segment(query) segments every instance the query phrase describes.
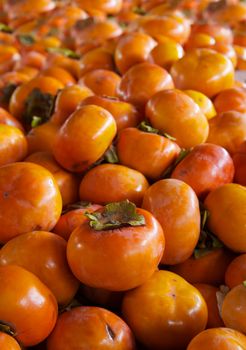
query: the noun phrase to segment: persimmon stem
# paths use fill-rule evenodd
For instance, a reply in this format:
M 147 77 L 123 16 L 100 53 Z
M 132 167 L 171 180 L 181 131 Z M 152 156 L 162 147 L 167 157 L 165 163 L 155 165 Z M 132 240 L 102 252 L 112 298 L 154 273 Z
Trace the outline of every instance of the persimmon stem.
M 145 219 L 143 215 L 137 213 L 135 204 L 129 201 L 130 200 L 126 200 L 120 202 L 110 203 L 105 206 L 102 211 L 95 212 L 91 213 L 84 213 L 90 219 L 89 223 L 92 228 L 97 231 L 115 229 L 128 226 L 140 226 L 145 225 Z
M 16 331 L 15 331 L 13 326 L 10 324 L 4 321 L 0 320 L 0 331 L 9 335 L 14 336 L 12 337 L 16 336 Z

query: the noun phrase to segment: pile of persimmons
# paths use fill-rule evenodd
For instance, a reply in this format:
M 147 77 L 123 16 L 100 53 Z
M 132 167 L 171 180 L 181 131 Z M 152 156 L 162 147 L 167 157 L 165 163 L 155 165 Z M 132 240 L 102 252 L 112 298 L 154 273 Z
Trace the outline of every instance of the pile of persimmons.
M 246 84 L 240 76 L 246 68 L 246 5 L 245 1 L 207 0 L 0 0 L 0 327 L 0 350 L 246 350 Z

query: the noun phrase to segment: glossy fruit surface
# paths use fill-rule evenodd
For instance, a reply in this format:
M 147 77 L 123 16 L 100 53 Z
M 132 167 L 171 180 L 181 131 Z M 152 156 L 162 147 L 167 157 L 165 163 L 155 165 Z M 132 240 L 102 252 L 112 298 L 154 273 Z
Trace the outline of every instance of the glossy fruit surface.
M 173 265 L 183 262 L 191 256 L 196 245 L 197 244 L 200 232 L 200 215 L 198 199 L 191 187 L 182 181 L 174 179 L 165 179 L 157 182 L 151 186 L 147 190 L 144 196 L 142 208 L 151 212 L 161 224 L 163 229 L 166 240 L 166 246 L 162 262 L 164 264 L 169 264 Z
M 0 215 L 1 220 L 0 237 L 0 241 L 3 243 L 16 236 L 23 233 L 39 229 L 49 231 L 54 227 L 60 216 L 62 207 L 62 199 L 57 185 L 55 180 L 50 172 L 44 168 L 38 165 L 26 162 L 20 163 L 13 163 L 0 168 L 0 204 L 1 208 Z
M 0 332 L 0 345 L 2 350 L 21 350 L 20 346 L 19 345 L 15 339 L 7 334 L 2 332 Z
M 156 271 L 149 280 L 139 287 L 126 293 L 124 297 L 122 309 L 124 318 L 132 329 L 138 339 L 149 348 L 154 349 L 168 349 L 173 350 L 185 348 L 193 337 L 200 332 L 205 329 L 207 321 L 207 306 L 202 296 L 198 290 L 176 274 L 166 271 Z
M 135 210 L 133 204 L 126 201 L 118 203 L 111 204 L 91 214 L 89 219 L 73 231 L 68 241 L 67 252 L 68 263 L 74 275 L 83 283 L 89 286 L 99 288 L 115 291 L 122 291 L 130 289 L 140 285 L 148 279 L 155 271 L 162 257 L 164 249 L 164 237 L 162 229 L 157 220 L 148 212 L 142 209 L 137 209 L 134 215 L 136 222 L 136 227 L 130 224 L 112 225 L 110 217 L 117 217 L 118 222 L 121 222 L 121 215 L 125 218 L 132 215 Z M 108 226 L 100 221 L 101 214 L 105 219 L 109 216 Z M 97 226 L 95 220 L 97 217 L 99 221 Z M 142 220 L 139 224 L 137 220 Z M 130 209 L 126 208 L 130 205 Z M 122 214 L 120 210 L 124 210 Z

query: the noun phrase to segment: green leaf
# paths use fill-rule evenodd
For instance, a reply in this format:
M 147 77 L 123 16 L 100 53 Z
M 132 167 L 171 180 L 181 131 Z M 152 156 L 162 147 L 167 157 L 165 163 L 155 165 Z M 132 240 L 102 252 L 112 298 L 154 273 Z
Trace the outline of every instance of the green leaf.
M 129 201 L 130 200 L 126 200 L 120 202 L 110 203 L 106 205 L 103 209 L 103 211 L 90 213 L 84 213 L 90 219 L 89 224 L 93 229 L 98 231 L 115 229 L 127 226 L 140 226 L 145 225 L 145 220 L 144 216 L 137 213 L 135 204 Z
M 137 14 L 142 15 L 146 15 L 147 12 L 142 8 L 138 6 L 134 6 L 136 7 L 133 7 L 132 11 Z
M 176 167 L 190 152 L 190 150 L 186 149 L 181 149 L 181 150 L 177 158 L 174 163 L 169 166 L 164 172 L 162 176 L 162 178 L 170 178 L 170 177 L 172 173 Z
M 34 128 L 41 124 L 42 124 L 42 118 L 37 116 L 33 116 L 31 123 L 31 127 Z
M 13 33 L 13 29 L 7 25 L 3 23 L 0 23 L 0 31 L 2 32 L 9 33 Z
M 19 35 L 18 36 L 18 40 L 19 40 L 21 44 L 28 46 L 29 46 L 35 43 L 35 39 L 32 35 L 28 34 L 21 34 Z
M 74 51 L 71 50 L 67 48 L 55 47 L 50 47 L 46 49 L 48 52 L 52 53 L 56 53 L 60 54 L 69 58 L 78 59 L 82 58 L 81 57 L 79 54 Z
M 31 127 L 33 122 L 36 127 L 35 123 L 36 124 L 38 121 L 39 125 L 46 122 L 50 119 L 50 118 L 53 112 L 55 101 L 55 96 L 51 95 L 52 94 L 42 92 L 40 89 L 36 88 L 32 90 L 32 91 L 28 96 L 25 102 L 25 106 L 23 116 L 23 120 L 27 126 L 31 125 Z M 37 117 L 39 118 L 41 119 L 37 119 Z
M 139 130 L 149 133 L 160 134 L 160 131 L 159 130 L 154 128 L 149 124 L 145 121 L 142 121 L 138 127 Z
M 114 145 L 111 145 L 105 153 L 104 156 L 104 160 L 108 163 L 114 164 L 119 163 L 119 159 L 117 154 L 116 149 Z
M 163 137 L 164 136 L 169 139 L 173 141 L 176 141 L 176 138 L 172 136 L 167 133 L 163 133 Z

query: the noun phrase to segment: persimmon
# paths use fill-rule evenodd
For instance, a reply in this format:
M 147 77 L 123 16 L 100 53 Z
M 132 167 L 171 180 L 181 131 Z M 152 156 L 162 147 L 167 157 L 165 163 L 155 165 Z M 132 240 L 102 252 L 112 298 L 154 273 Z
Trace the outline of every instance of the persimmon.
M 91 90 L 97 95 L 116 96 L 118 87 L 121 81 L 121 77 L 117 74 L 111 71 L 102 69 L 95 69 L 97 70 L 90 71 L 84 74 L 80 79 L 78 83 L 79 85 L 84 86 L 85 86 Z
M 41 166 L 36 164 L 25 162 L 17 162 L 0 167 L 0 204 L 1 208 L 0 217 L 2 224 L 0 230 L 0 240 L 3 244 L 12 238 L 21 234 L 35 230 L 51 230 L 55 225 L 60 217 L 62 206 L 62 201 L 58 186 L 54 178 L 50 172 Z
M 229 4 L 225 6 L 211 14 L 211 19 L 223 25 L 227 24 L 228 25 L 232 27 L 236 25 L 237 23 L 246 19 L 246 7 L 244 3 L 243 2 L 239 2 L 235 4 Z
M 236 151 L 233 156 L 233 160 L 235 169 L 234 183 L 235 182 L 241 185 L 246 186 L 246 139 L 239 147 Z
M 21 349 L 18 343 L 14 338 L 7 334 L 2 332 L 0 332 L 0 346 L 2 350 L 21 350 Z
M 20 60 L 20 54 L 17 48 L 13 46 L 1 45 L 0 43 L 0 74 L 2 74 L 11 70 L 14 66 L 17 61 Z
M 237 64 L 237 54 L 233 46 L 234 45 L 229 44 L 217 43 L 211 48 L 213 49 L 219 53 L 220 53 L 229 58 L 232 63 L 234 68 L 236 68 Z
M 99 69 L 109 70 L 113 70 L 114 68 L 114 64 L 113 55 L 107 50 L 101 47 L 98 47 L 87 52 L 83 55 L 80 61 L 80 74 L 83 75 L 88 72 L 91 71 Z
M 214 100 L 214 105 L 217 112 L 217 113 L 221 113 L 231 111 L 231 110 L 236 111 L 243 113 L 245 113 L 246 111 L 246 89 L 238 87 L 239 88 L 236 87 L 229 89 L 223 91 L 218 94 Z
M 79 105 L 82 106 L 91 104 L 100 106 L 104 108 L 110 112 L 114 118 L 116 123 L 118 132 L 123 129 L 130 127 L 135 127 L 141 122 L 142 118 L 141 114 L 138 111 L 135 106 L 129 103 L 122 101 L 115 97 L 103 96 L 99 96 L 96 95 L 85 98 Z
M 152 133 L 142 131 L 135 128 L 126 128 L 119 133 L 117 144 L 117 152 L 121 164 L 127 166 L 140 172 L 148 178 L 159 179 L 164 172 L 177 158 L 180 152 L 179 146 L 174 142 L 163 136 Z M 145 157 L 141 157 L 144 153 Z
M 39 52 L 35 51 L 30 51 L 22 55 L 22 59 L 15 64 L 15 70 L 17 70 L 26 66 L 32 67 L 37 69 L 40 70 L 44 68 L 46 61 L 46 56 L 43 54 Z
M 92 203 L 105 204 L 128 199 L 140 207 L 145 192 L 149 185 L 143 174 L 135 170 L 122 165 L 114 164 L 101 164 L 88 171 L 83 178 L 81 182 L 79 191 L 81 200 L 86 201 L 91 201 Z
M 120 38 L 116 47 L 115 54 L 114 56 L 116 65 L 120 73 L 124 74 L 128 69 L 136 64 L 144 62 L 148 60 L 148 56 L 151 51 L 157 44 L 155 40 L 150 36 L 144 33 L 137 32 L 129 33 L 124 35 Z
M 122 77 L 121 82 L 119 86 L 118 93 L 119 97 L 125 101 L 132 103 L 138 107 L 144 107 L 145 105 L 152 96 L 159 91 L 166 89 L 171 89 L 174 87 L 173 82 L 171 77 L 166 70 L 157 65 L 145 62 L 147 63 L 143 63 L 137 64 L 130 68 Z
M 169 271 L 156 271 L 145 283 L 131 291 L 126 292 L 123 301 L 122 310 L 124 318 L 131 328 L 139 341 L 150 349 L 168 349 L 173 350 L 184 349 L 195 335 L 205 329 L 208 315 L 207 307 L 205 301 L 199 291 L 179 276 Z
M 149 59 L 151 63 L 154 63 L 168 70 L 170 69 L 174 62 L 178 60 L 183 57 L 184 53 L 182 46 L 173 40 L 170 39 L 160 43 L 152 49 L 149 55 Z
M 214 37 L 205 33 L 201 33 L 197 32 L 199 33 L 192 33 L 189 38 L 187 42 L 185 44 L 185 48 L 187 51 L 192 49 L 203 48 L 213 48 L 214 44 L 215 46 L 216 41 Z
M 59 130 L 59 126 L 52 122 L 47 122 L 31 129 L 27 135 L 28 149 L 28 154 L 30 154 L 41 151 L 49 152 L 51 153 L 53 149 L 53 147 L 54 141 Z
M 148 212 L 138 208 L 132 203 L 128 201 L 122 201 L 108 204 L 101 209 L 89 214 L 89 219 L 73 231 L 69 238 L 67 248 L 67 256 L 69 265 L 74 275 L 83 283 L 89 286 L 99 288 L 115 291 L 124 291 L 138 286 L 145 282 L 154 272 L 157 268 L 163 254 L 165 243 L 164 235 L 161 227 L 157 220 Z M 134 265 L 134 269 L 130 268 Z
M 42 0 L 37 2 L 36 0 L 19 1 L 16 3 L 11 2 L 11 0 L 7 0 L 4 5 L 4 9 L 6 12 L 10 14 L 10 19 L 14 19 L 18 17 L 24 17 L 26 16 L 30 18 L 30 17 L 34 17 L 44 12 L 49 11 L 55 8 L 55 4 L 54 1 L 50 0 Z
M 234 81 L 234 69 L 230 60 L 225 56 L 210 49 L 196 49 L 187 53 L 179 60 L 174 63 L 170 71 L 175 85 L 179 89 L 191 89 L 199 91 L 210 97 L 211 97 L 226 89 L 233 87 Z
M 61 67 L 61 68 L 65 69 L 69 72 L 77 79 L 79 78 L 80 74 L 80 64 L 79 60 L 64 56 L 64 55 L 57 53 L 50 53 L 47 55 L 45 67 L 43 68 L 48 68 L 51 66 Z
M 11 163 L 23 160 L 27 154 L 27 143 L 26 138 L 22 131 L 16 127 L 4 124 L 0 124 L 0 166 Z
M 64 68 L 58 67 L 52 67 L 52 66 L 50 67 L 45 69 L 41 71 L 40 75 L 43 76 L 52 77 L 56 79 L 66 86 L 75 84 L 75 80 L 71 73 L 70 73 L 66 70 Z
M 209 132 L 207 142 L 219 145 L 223 147 L 232 155 L 236 152 L 240 146 L 246 139 L 246 120 L 245 113 L 241 113 L 236 111 L 229 111 L 218 114 L 214 119 L 213 117 L 209 122 Z
M 213 37 L 214 38 L 216 42 L 226 44 L 232 44 L 233 42 L 233 34 L 231 28 L 227 27 L 215 22 L 211 22 L 203 23 L 205 22 L 197 23 L 193 23 L 192 27 L 191 28 L 191 35 L 195 34 L 200 33 L 206 34 Z
M 187 156 L 177 165 L 172 173 L 171 177 L 177 179 L 184 181 L 192 187 L 198 197 L 203 198 L 210 192 L 220 186 L 233 181 L 234 173 L 234 167 L 232 159 L 227 151 L 223 147 L 213 144 L 206 143 L 195 146 Z
M 232 329 L 228 328 L 214 328 L 212 329 L 208 329 L 200 333 L 195 337 L 192 340 L 189 344 L 187 350 L 208 350 L 206 349 L 215 350 L 219 349 L 222 350 L 244 350 L 246 343 L 246 336 L 241 333 Z
M 80 86 L 75 84 L 75 85 L 68 86 L 66 87 L 58 93 L 55 103 L 54 112 L 51 117 L 51 121 L 56 124 L 61 125 L 65 122 L 68 117 L 75 111 L 81 101 L 83 101 L 87 97 L 93 95 L 92 91 L 89 88 Z
M 222 327 L 224 326 L 224 324 L 219 313 L 218 303 L 217 299 L 216 294 L 219 290 L 220 289 L 216 287 L 208 284 L 200 283 L 194 284 L 194 285 L 200 292 L 204 298 L 206 302 L 208 309 L 208 319 L 207 328 L 211 328 Z
M 154 38 L 158 35 L 164 35 L 174 40 L 181 45 L 185 43 L 189 36 L 190 32 L 190 25 L 189 21 L 185 18 L 176 14 L 172 13 L 173 14 L 168 14 L 161 16 L 155 16 L 151 15 L 147 16 L 140 20 L 139 26 L 139 30 L 146 33 Z
M 45 76 L 40 76 L 29 81 L 23 84 L 16 89 L 12 95 L 10 100 L 9 109 L 11 114 L 15 117 L 25 122 L 25 124 L 30 124 L 33 119 L 33 115 L 40 117 L 43 121 L 47 121 L 51 114 L 54 102 L 54 96 L 57 94 L 58 90 L 63 88 L 64 86 L 61 82 L 54 78 Z
M 239 331 L 245 334 L 246 332 L 246 326 L 244 314 L 245 314 L 246 305 L 245 301 L 246 289 L 245 285 L 241 283 L 233 288 L 226 294 L 222 304 L 221 315 L 226 327 Z
M 63 169 L 59 165 L 55 160 L 51 153 L 47 152 L 36 152 L 28 156 L 25 161 L 41 165 L 52 173 L 56 181 L 60 191 L 62 198 L 63 206 L 76 202 L 78 200 L 79 192 L 79 178 L 75 175 Z
M 101 107 L 93 105 L 87 105 L 89 106 L 84 106 L 76 110 L 66 121 L 58 132 L 53 149 L 53 153 L 57 161 L 66 169 L 75 172 L 82 172 L 86 170 L 94 163 L 101 158 L 111 143 L 116 133 L 116 124 L 114 118 L 108 111 Z
M 233 183 L 221 186 L 209 193 L 205 200 L 204 204 L 209 213 L 208 222 L 208 228 L 229 248 L 234 251 L 241 253 L 246 252 L 246 239 L 245 241 L 246 234 L 245 217 L 243 208 L 246 206 L 246 187 Z
M 183 92 L 185 93 L 194 100 L 195 103 L 197 103 L 201 110 L 208 120 L 212 118 L 216 115 L 216 111 L 213 102 L 207 96 L 202 93 L 198 91 L 192 90 L 184 90 Z
M 87 217 L 83 214 L 93 212 L 101 208 L 101 205 L 96 204 L 92 204 L 88 202 L 79 202 L 72 205 L 68 206 L 67 207 L 60 217 L 56 225 L 53 229 L 52 231 L 62 237 L 66 240 L 68 240 L 71 234 L 74 230 L 76 228 L 86 221 Z
M 170 90 L 160 91 L 153 96 L 148 102 L 146 106 L 146 115 L 153 127 L 159 129 L 162 133 L 166 133 L 172 136 L 180 147 L 187 148 L 193 147 L 206 141 L 209 129 L 207 119 L 198 106 L 188 95 L 181 91 L 176 89 L 172 89 Z
M 22 67 L 17 69 L 16 72 L 18 72 L 26 75 L 29 77 L 29 81 L 30 80 L 38 75 L 39 72 L 38 69 L 27 65 L 25 65 Z
M 14 265 L 0 266 L 0 280 L 1 284 L 0 301 L 0 310 L 1 324 L 6 326 L 19 342 L 25 346 L 35 345 L 41 342 L 50 334 L 56 323 L 58 310 L 56 299 L 50 290 L 32 273 L 19 266 Z
M 224 276 L 227 268 L 230 263 L 234 257 L 232 253 L 222 248 L 216 248 L 207 251 L 206 254 L 202 254 L 193 255 L 184 262 L 170 267 L 171 271 L 176 273 L 181 276 L 189 282 L 193 284 L 198 283 L 203 283 L 218 286 L 224 283 Z
M 13 265 L 17 265 L 22 267 L 36 275 L 52 292 L 60 305 L 67 305 L 73 298 L 79 286 L 79 283 L 72 274 L 68 266 L 66 258 L 66 242 L 64 239 L 53 233 L 42 231 L 35 231 L 26 233 L 12 239 L 0 249 L 0 266 Z
M 158 181 L 148 188 L 145 193 L 143 201 L 143 208 L 151 212 L 161 224 L 166 238 L 166 246 L 161 263 L 173 265 L 183 262 L 191 256 L 199 238 L 200 230 L 200 218 L 199 203 L 195 193 L 190 186 L 182 181 L 174 179 L 166 179 Z
M 227 286 L 231 289 L 240 284 L 244 282 L 246 278 L 246 254 L 242 254 L 234 258 L 227 268 L 226 272 L 225 273 L 225 282 Z
M 47 350 L 64 350 L 75 347 L 103 350 L 109 350 L 113 348 L 121 350 L 136 350 L 134 337 L 132 332 L 126 323 L 117 315 L 103 308 L 81 306 L 83 307 L 77 307 L 60 315 L 53 331 L 47 341 Z
M 121 9 L 123 1 L 121 0 L 97 0 L 92 4 L 90 0 L 77 0 L 74 2 L 78 4 L 77 5 L 86 11 L 91 12 L 89 11 L 94 10 L 104 12 L 109 14 L 113 14 L 118 13 Z
M 4 124 L 15 127 L 23 131 L 23 128 L 20 122 L 15 118 L 6 110 L 5 109 L 0 107 L 0 124 Z
M 81 54 L 85 53 L 92 49 L 99 47 L 103 44 L 109 39 L 118 38 L 122 33 L 122 28 L 114 21 L 107 20 L 101 21 L 93 20 L 93 18 L 89 18 L 82 21 L 78 21 L 73 27 L 71 32 L 75 40 L 76 47 L 78 47 Z
M 10 72 L 8 72 L 1 75 L 0 80 L 0 102 L 1 106 L 7 109 L 8 109 L 9 105 L 9 101 L 11 97 L 12 94 L 17 87 L 18 86 L 30 80 L 31 78 L 27 75 L 25 73 L 14 71 Z

